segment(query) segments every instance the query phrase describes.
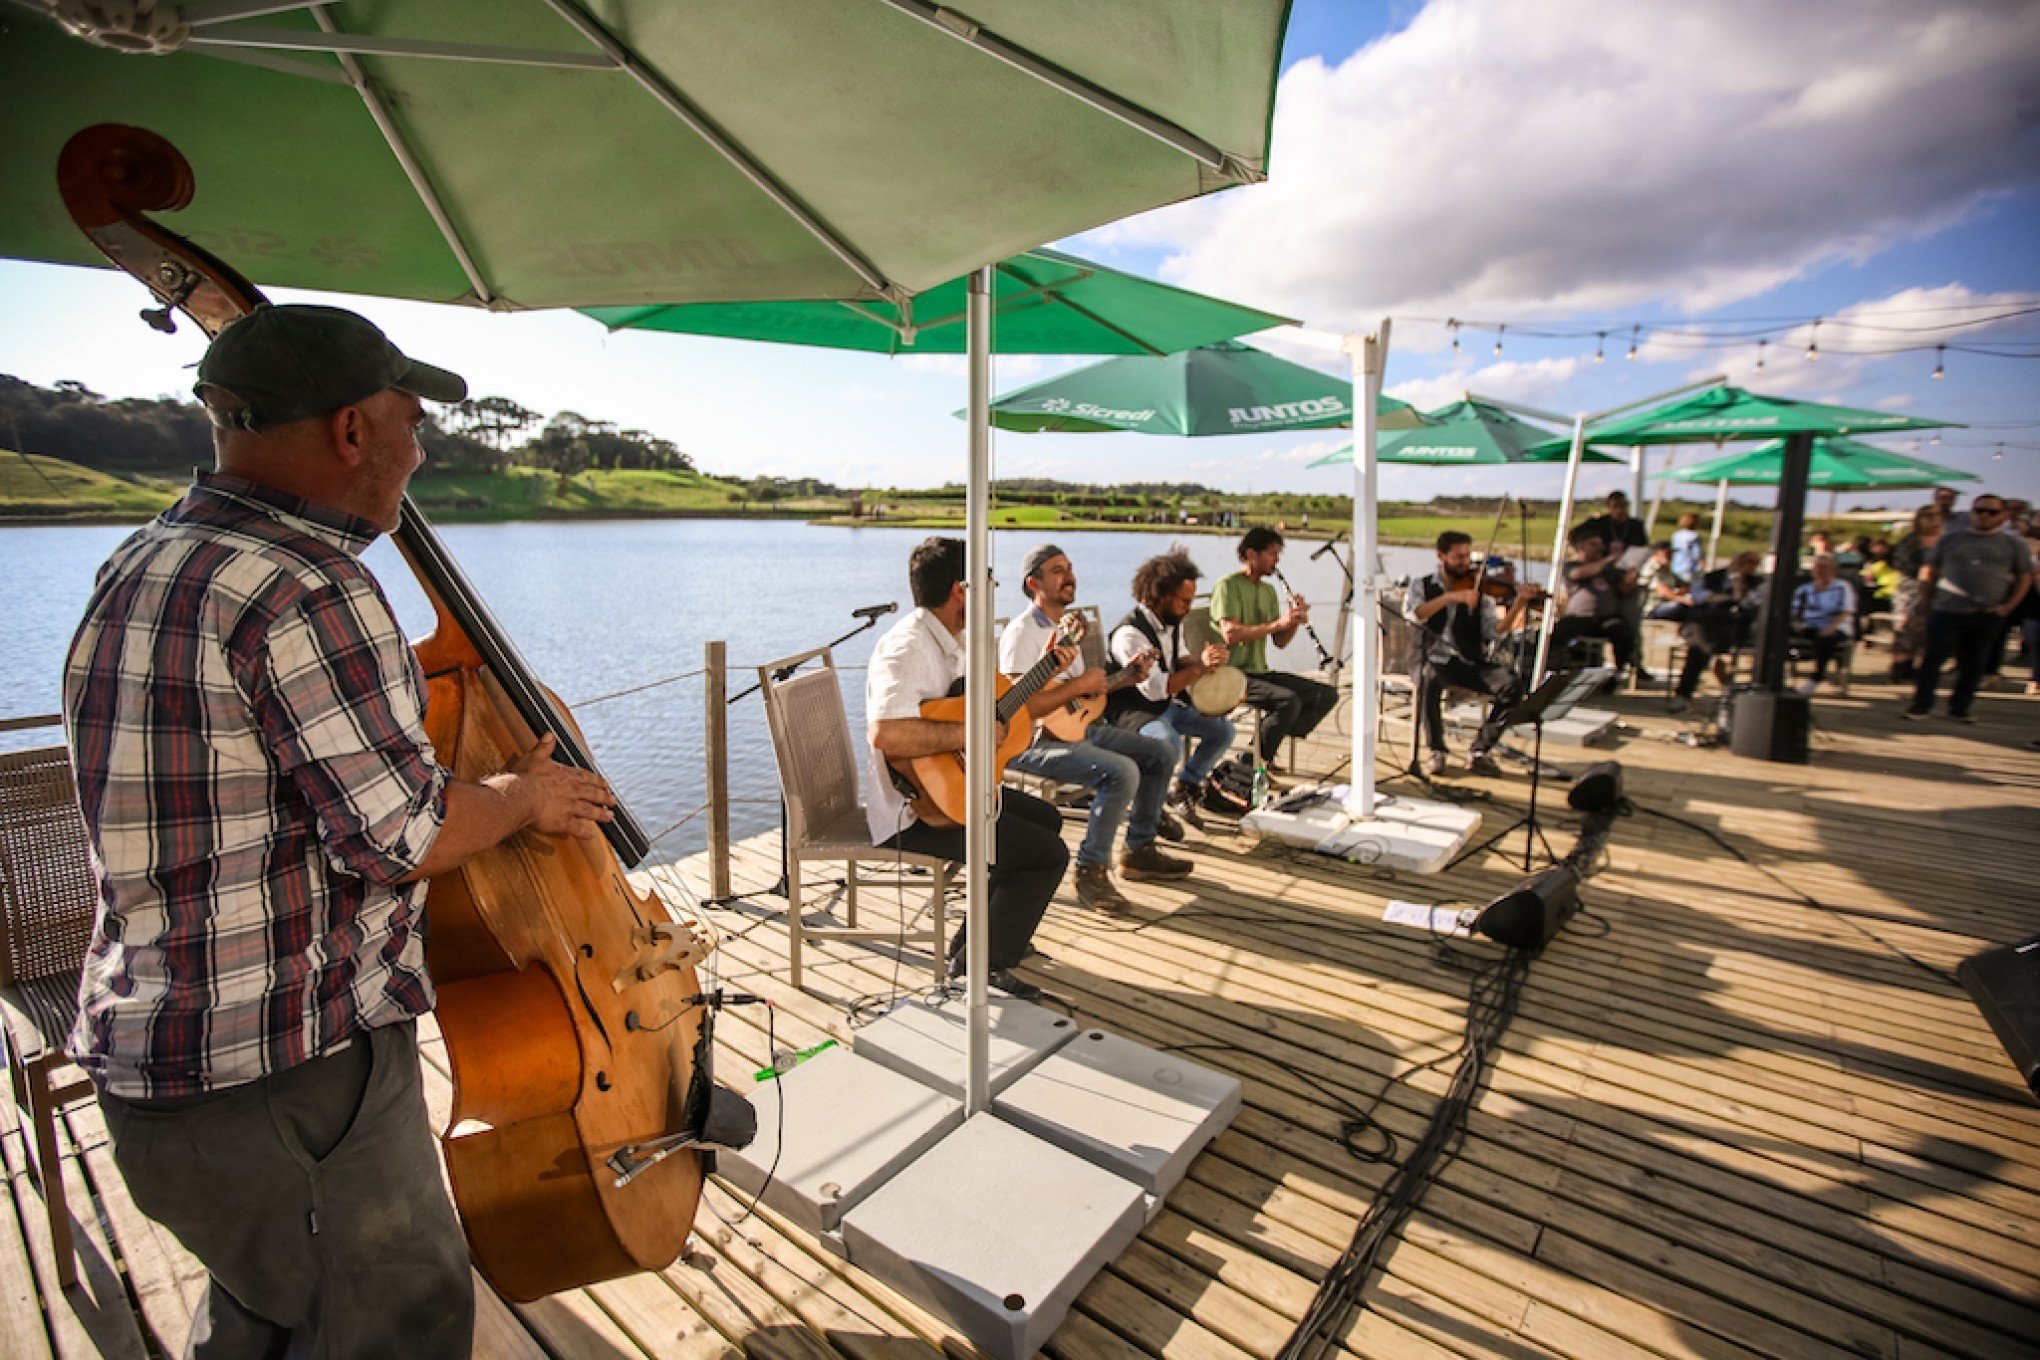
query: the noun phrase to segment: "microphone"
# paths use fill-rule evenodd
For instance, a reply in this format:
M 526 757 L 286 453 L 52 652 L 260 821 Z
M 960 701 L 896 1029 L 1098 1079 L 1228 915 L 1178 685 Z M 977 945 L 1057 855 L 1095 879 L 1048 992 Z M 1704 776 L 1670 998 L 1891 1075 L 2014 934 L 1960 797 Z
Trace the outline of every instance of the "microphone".
M 896 611 L 898 607 L 897 601 L 860 608 L 851 611 L 851 616 L 858 619 L 871 620 Z

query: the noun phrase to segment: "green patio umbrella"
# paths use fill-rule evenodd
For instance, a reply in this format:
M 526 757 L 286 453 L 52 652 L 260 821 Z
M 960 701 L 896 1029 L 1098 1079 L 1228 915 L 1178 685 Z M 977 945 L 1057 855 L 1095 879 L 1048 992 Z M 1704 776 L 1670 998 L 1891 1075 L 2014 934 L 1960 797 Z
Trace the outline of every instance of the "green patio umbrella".
M 0 166 L 0 252 L 21 259 L 99 265 L 58 202 L 52 168 L 66 138 L 90 123 L 127 122 L 164 135 L 190 158 L 200 190 L 180 226 L 262 284 L 514 308 L 773 298 L 905 298 L 1016 252 L 1160 205 L 1263 178 L 1287 0 L 1118 0 L 1108 6 L 874 0 L 765 6 L 716 0 L 437 0 L 432 4 L 211 0 L 206 4 L 69 6 L 66 17 L 125 12 L 128 29 L 76 37 L 36 4 L 7 6 L 0 72 L 9 107 L 8 154 Z
M 1251 331 L 1295 323 L 1291 319 L 1229 303 L 1047 249 L 1023 252 L 993 266 L 994 351 L 1007 354 L 1095 354 L 1162 355 Z M 683 333 L 892 354 L 962 353 L 965 347 L 965 278 L 956 278 L 903 301 L 806 300 L 584 308 L 584 313 L 610 328 Z
M 1377 455 L 1379 462 L 1430 465 L 1482 465 L 1563 461 L 1569 451 L 1569 444 L 1554 453 L 1549 450 L 1550 432 L 1472 397 L 1421 414 L 1424 426 L 1377 440 Z M 1349 442 L 1307 466 L 1314 467 L 1351 464 L 1354 446 Z M 1591 448 L 1583 454 L 1584 461 L 1622 461 L 1613 456 Z
M 1280 432 L 1351 425 L 1351 379 L 1334 377 L 1243 344 L 1227 341 L 1160 357 L 1116 358 L 1048 379 L 998 398 L 992 405 L 993 422 L 1002 428 L 1024 432 L 1102 433 L 1120 431 L 1192 437 Z M 1379 418 L 1394 428 L 1414 428 L 1422 420 L 1409 405 L 1384 396 L 1377 405 Z
M 1922 488 L 1953 481 L 1977 481 L 1973 474 L 1838 436 L 1815 438 L 1808 476 L 1808 487 L 1836 491 Z M 1777 485 L 1782 479 L 1786 444 L 1781 440 L 1749 451 L 1732 454 L 1687 468 L 1670 470 L 1656 475 L 1679 482 L 1744 485 Z
M 1955 422 L 1770 396 L 1723 384 L 1652 410 L 1589 426 L 1575 426 L 1561 523 L 1570 515 L 1573 486 L 1584 443 L 1592 441 L 1633 446 L 1784 437 L 1773 545 L 1776 562 L 1794 562 L 1803 524 L 1805 495 L 1816 437 L 1941 427 Z M 1786 647 L 1790 636 L 1790 590 L 1767 591 L 1757 650 L 1757 686 L 1761 693 L 1737 712 L 1749 715 L 1743 731 L 1769 741 L 1737 739 L 1737 753 L 1797 761 L 1806 759 L 1805 722 L 1774 713 L 1788 702 L 1783 690 Z M 1539 670 L 1547 650 L 1553 611 L 1547 611 L 1539 648 Z M 1553 562 L 1553 588 L 1560 564 Z

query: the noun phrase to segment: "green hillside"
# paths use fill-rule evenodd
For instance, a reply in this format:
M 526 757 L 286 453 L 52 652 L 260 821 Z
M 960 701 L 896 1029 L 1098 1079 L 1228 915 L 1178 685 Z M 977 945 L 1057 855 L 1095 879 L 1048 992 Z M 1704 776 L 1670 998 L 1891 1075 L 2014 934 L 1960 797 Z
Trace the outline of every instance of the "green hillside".
M 0 520 L 72 521 L 148 519 L 175 501 L 182 492 L 184 481 L 137 474 L 114 474 L 90 469 L 50 457 L 0 450 Z

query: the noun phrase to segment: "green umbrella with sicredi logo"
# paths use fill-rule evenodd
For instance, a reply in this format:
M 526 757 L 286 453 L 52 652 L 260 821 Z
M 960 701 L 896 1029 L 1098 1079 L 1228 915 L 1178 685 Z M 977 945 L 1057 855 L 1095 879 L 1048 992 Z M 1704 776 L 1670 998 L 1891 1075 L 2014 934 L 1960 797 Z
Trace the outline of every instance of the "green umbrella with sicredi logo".
M 1377 455 L 1379 462 L 1443 466 L 1565 461 L 1570 445 L 1549 452 L 1550 432 L 1472 396 L 1422 414 L 1424 426 L 1377 439 Z M 1307 465 L 1312 468 L 1352 463 L 1354 447 L 1349 443 Z M 1616 457 L 1589 448 L 1582 461 L 1621 461 Z
M 1164 356 L 1117 358 L 1057 376 L 997 398 L 992 405 L 993 424 L 1014 431 L 1093 433 L 1127 431 L 1156 435 L 1203 436 L 1270 433 L 1351 426 L 1351 377 L 1334 377 L 1241 343 L 1226 341 Z M 1409 405 L 1384 396 L 1377 407 L 1380 419 L 1391 428 L 1415 428 L 1423 419 Z

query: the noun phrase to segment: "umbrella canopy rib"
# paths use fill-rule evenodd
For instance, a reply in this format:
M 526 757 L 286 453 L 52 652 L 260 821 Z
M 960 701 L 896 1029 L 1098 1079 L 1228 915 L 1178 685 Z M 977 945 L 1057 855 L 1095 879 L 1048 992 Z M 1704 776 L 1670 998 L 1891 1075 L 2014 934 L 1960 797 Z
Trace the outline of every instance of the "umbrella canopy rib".
M 248 18 L 255 18 L 300 9 L 317 7 L 328 0 L 193 0 L 179 7 L 181 18 L 195 29 L 212 24 Z
M 414 39 L 387 38 L 349 34 L 330 28 L 323 37 L 298 30 L 245 25 L 218 33 L 196 33 L 189 41 L 196 48 L 244 47 L 479 62 L 496 64 L 616 70 L 616 63 L 601 54 L 559 52 Z M 329 11 L 324 4 L 310 7 L 314 15 L 323 19 Z
M 547 5 L 602 51 L 651 96 L 702 139 L 879 295 L 895 298 L 906 292 L 890 282 L 842 237 L 666 81 L 573 0 L 546 0 Z
M 1266 178 L 1264 172 L 1244 164 L 1173 123 L 1116 96 L 1010 42 L 964 16 L 922 0 L 880 0 L 892 8 L 929 25 L 1042 82 L 1060 90 L 1183 153 L 1221 175 L 1240 183 L 1258 182 Z
M 477 301 L 486 306 L 496 303 L 497 295 L 484 277 L 465 240 L 453 223 L 441 197 L 401 131 L 381 95 L 352 53 L 338 50 L 334 54 L 389 147 L 469 283 Z M 339 36 L 338 26 L 326 5 L 312 6 L 312 13 L 321 30 L 328 35 Z

